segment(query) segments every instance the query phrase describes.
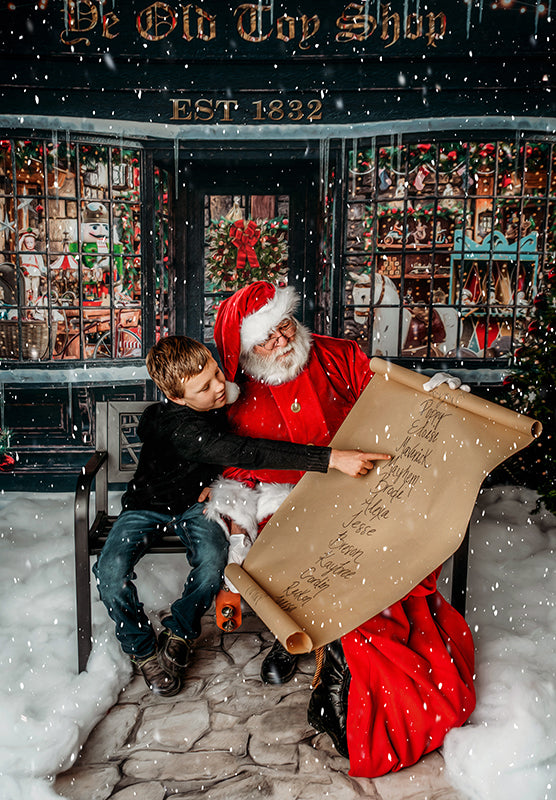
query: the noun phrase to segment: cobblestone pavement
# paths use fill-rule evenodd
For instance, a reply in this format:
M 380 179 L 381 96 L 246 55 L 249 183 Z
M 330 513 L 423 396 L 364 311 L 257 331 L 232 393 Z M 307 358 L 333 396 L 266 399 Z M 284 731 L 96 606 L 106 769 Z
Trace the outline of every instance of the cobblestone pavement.
M 463 800 L 444 777 L 442 756 L 437 752 L 426 757 L 413 768 L 373 780 L 349 777 L 347 760 L 338 755 L 326 734 L 317 734 L 307 723 L 306 714 L 315 657 L 302 656 L 296 677 L 284 686 L 266 686 L 259 680 L 260 665 L 274 637 L 249 610 L 238 632 L 225 634 L 216 626 L 212 612 L 205 616 L 203 628 L 182 692 L 177 697 L 160 699 L 151 694 L 140 676 L 134 677 L 110 712 L 94 729 L 73 768 L 57 777 L 54 790 L 68 800 L 186 800 L 267 800 L 350 800 L 363 797 L 379 800 Z

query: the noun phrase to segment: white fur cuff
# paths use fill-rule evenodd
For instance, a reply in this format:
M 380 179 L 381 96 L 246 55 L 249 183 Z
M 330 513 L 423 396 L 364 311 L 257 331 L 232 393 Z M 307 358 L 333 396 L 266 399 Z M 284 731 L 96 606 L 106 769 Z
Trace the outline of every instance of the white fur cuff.
M 228 555 L 228 564 L 233 563 L 241 565 L 245 559 L 251 547 L 252 543 L 248 536 L 239 534 L 230 535 L 230 541 Z M 237 589 L 225 575 L 224 580 L 227 587 L 232 591 L 238 593 Z
M 257 503 L 256 516 L 258 523 L 275 512 L 285 500 L 293 488 L 293 484 L 281 484 L 274 483 L 270 484 L 259 484 L 257 488 Z
M 257 509 L 258 495 L 257 491 L 235 480 L 219 478 L 211 485 L 211 497 L 206 506 L 207 517 L 218 522 L 222 516 L 232 520 L 247 532 L 252 541 L 256 538 L 257 530 Z

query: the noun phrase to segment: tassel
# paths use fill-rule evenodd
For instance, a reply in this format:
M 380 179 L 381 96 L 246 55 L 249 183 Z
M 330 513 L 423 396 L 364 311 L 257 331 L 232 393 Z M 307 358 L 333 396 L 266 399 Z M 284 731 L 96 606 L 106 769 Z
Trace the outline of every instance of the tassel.
M 310 688 L 315 689 L 320 683 L 320 674 L 321 672 L 325 654 L 325 646 L 316 648 L 315 652 L 316 664 L 315 673 L 312 680 Z

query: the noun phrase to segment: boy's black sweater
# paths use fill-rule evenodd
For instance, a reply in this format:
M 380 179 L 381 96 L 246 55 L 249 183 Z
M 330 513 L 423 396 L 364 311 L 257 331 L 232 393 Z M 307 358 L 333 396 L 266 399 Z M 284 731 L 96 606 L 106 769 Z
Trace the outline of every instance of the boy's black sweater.
M 137 470 L 122 499 L 123 510 L 134 509 L 151 510 L 173 515 L 182 513 L 197 501 L 200 491 L 214 480 L 225 466 L 306 470 L 327 472 L 331 448 L 238 436 L 229 432 L 225 410 L 198 412 L 170 401 L 163 401 L 148 407 L 143 413 L 138 426 L 138 434 L 142 444 Z

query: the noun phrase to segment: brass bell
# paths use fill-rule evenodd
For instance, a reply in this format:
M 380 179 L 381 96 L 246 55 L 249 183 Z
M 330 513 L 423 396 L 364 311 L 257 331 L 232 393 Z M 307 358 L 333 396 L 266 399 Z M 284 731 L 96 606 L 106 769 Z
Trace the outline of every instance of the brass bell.
M 232 618 L 235 612 L 234 606 L 227 605 L 222 607 L 221 612 L 222 616 L 226 618 Z
M 231 619 L 226 619 L 222 624 L 222 628 L 225 632 L 229 632 L 233 631 L 236 627 L 236 623 L 234 620 L 230 618 Z

